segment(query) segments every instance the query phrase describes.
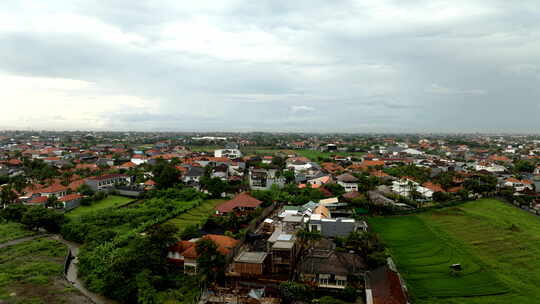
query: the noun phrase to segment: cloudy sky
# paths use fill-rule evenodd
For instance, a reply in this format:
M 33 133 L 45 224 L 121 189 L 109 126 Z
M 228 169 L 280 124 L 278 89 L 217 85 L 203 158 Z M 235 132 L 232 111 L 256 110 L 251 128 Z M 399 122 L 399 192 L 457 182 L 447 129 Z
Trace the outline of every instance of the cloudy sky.
M 444 132 L 539 132 L 540 128 L 540 7 L 538 0 L 470 0 L 350 1 L 288 0 L 250 1 L 106 0 L 1 0 L 0 8 L 0 128 L 39 129 L 225 131 L 243 131 Z

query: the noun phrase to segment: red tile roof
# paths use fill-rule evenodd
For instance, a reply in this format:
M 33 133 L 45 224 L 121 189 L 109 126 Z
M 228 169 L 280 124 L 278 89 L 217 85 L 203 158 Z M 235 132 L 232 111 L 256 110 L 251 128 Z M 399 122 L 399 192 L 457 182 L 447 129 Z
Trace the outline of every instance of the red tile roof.
M 239 241 L 228 236 L 220 235 L 209 234 L 202 237 L 202 239 L 210 240 L 217 245 L 217 249 L 221 254 L 225 255 L 229 254 L 230 250 L 234 248 L 239 242 Z M 180 254 L 186 258 L 195 259 L 199 256 L 197 251 L 196 246 L 191 246 Z
M 426 182 L 422 184 L 422 186 L 429 189 L 434 192 L 445 192 L 445 190 L 440 186 L 442 185 L 431 183 L 433 182 Z
M 37 192 L 44 193 L 54 193 L 63 192 L 68 190 L 68 188 L 60 184 L 54 184 L 47 187 L 39 189 L 39 191 Z
M 45 196 L 38 196 L 28 201 L 28 203 L 33 204 L 43 204 L 47 202 L 48 198 Z
M 245 192 L 237 195 L 232 199 L 221 204 L 216 207 L 216 210 L 220 213 L 227 213 L 231 212 L 236 208 L 255 208 L 259 207 L 262 203 L 261 201 L 251 196 Z
M 58 199 L 61 202 L 66 202 L 75 200 L 80 199 L 84 196 L 81 195 L 79 194 L 74 193 L 76 194 L 70 194 L 62 197 Z
M 105 175 L 98 176 L 96 177 L 91 177 L 87 179 L 92 180 L 97 180 L 99 181 L 104 180 L 121 177 L 124 178 L 130 177 L 128 175 L 120 174 L 107 174 Z

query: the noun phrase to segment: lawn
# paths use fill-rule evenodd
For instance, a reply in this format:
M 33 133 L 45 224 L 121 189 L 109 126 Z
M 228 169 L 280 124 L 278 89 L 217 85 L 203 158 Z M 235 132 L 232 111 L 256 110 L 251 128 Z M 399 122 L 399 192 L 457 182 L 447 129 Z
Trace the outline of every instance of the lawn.
M 81 206 L 67 213 L 67 216 L 71 218 L 76 217 L 92 212 L 108 208 L 116 208 L 131 202 L 135 199 L 131 198 L 123 197 L 121 196 L 109 195 L 104 199 L 98 202 L 94 202 L 89 206 Z
M 5 301 L 9 303 L 89 303 L 87 299 L 83 296 L 67 282 L 63 278 L 63 263 L 66 252 L 66 248 L 62 243 L 48 239 L 38 239 L 0 249 L 0 302 Z
M 12 240 L 33 235 L 35 234 L 35 232 L 25 229 L 23 225 L 16 223 L 9 222 L 7 223 L 1 223 L 0 226 L 0 244 Z
M 191 209 L 184 213 L 168 221 L 178 227 L 180 231 L 191 225 L 198 225 L 202 223 L 209 216 L 214 212 L 216 206 L 225 201 L 220 199 L 215 199 L 213 200 L 208 200 L 204 201 L 201 205 Z
M 382 237 L 383 241 L 388 247 L 406 281 L 415 303 L 425 304 L 446 303 L 464 304 L 473 303 L 499 304 L 508 303 L 537 303 L 540 298 L 540 270 L 540 218 L 516 208 L 492 199 L 485 199 L 454 207 L 408 216 L 381 218 L 372 218 L 370 222 L 374 230 Z M 456 277 L 450 275 L 448 266 L 453 263 L 460 263 L 464 266 L 463 274 Z

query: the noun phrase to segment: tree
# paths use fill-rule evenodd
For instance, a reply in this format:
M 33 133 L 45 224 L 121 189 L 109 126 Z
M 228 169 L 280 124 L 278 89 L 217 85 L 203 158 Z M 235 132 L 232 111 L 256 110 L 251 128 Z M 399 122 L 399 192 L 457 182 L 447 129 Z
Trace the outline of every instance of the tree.
M 293 170 L 286 170 L 284 171 L 283 172 L 283 176 L 285 179 L 287 184 L 291 184 L 295 182 L 295 174 Z
M 216 244 L 212 241 L 208 239 L 200 239 L 196 244 L 196 250 L 199 255 L 197 259 L 197 265 L 199 273 L 203 280 L 209 282 L 215 282 L 219 279 L 223 277 L 224 269 L 226 264 L 225 261 L 225 257 L 217 250 L 218 248 Z
M 3 205 L 5 207 L 10 204 L 14 203 L 17 199 L 18 198 L 17 194 L 13 191 L 13 187 L 9 184 L 3 187 L 2 188 L 0 194 L 0 201 Z
M 77 192 L 81 193 L 83 195 L 87 196 L 91 196 L 95 193 L 94 192 L 91 187 L 86 184 L 83 184 L 77 188 Z
M 451 199 L 451 196 L 445 192 L 437 191 L 438 192 L 434 192 L 432 197 L 434 201 L 439 202 L 443 202 L 447 201 Z
M 32 207 L 27 210 L 23 215 L 20 222 L 30 229 L 35 230 L 42 228 L 50 232 L 54 233 L 59 232 L 62 225 L 65 221 L 64 214 L 59 213 L 54 210 L 38 207 Z
M 325 188 L 331 192 L 334 196 L 340 196 L 344 194 L 345 193 L 345 189 L 340 185 L 336 183 L 327 183 L 329 184 L 325 184 L 324 187 Z
M 11 204 L 0 210 L 0 217 L 8 221 L 20 222 L 25 212 L 27 211 L 28 207 L 24 205 L 20 204 Z
M 217 177 L 211 178 L 206 177 L 202 177 L 200 181 L 202 187 L 207 190 L 212 198 L 220 198 L 222 193 L 227 191 L 228 189 L 228 183 L 224 181 Z
M 520 160 L 516 161 L 514 166 L 514 170 L 516 173 L 523 172 L 531 173 L 534 171 L 535 167 L 535 166 L 532 162 L 525 160 Z
M 319 241 L 322 237 L 322 235 L 317 231 L 310 231 L 304 228 L 299 230 L 296 235 L 298 237 L 299 241 L 300 248 L 299 252 L 299 256 L 304 256 L 304 255 L 307 250 L 308 249 L 313 246 L 315 242 Z
M 282 298 L 288 303 L 296 301 L 302 301 L 309 302 L 312 297 L 312 291 L 307 285 L 299 283 L 293 282 L 282 282 L 279 286 Z
M 46 202 L 45 205 L 46 208 L 53 207 L 55 208 L 59 202 L 57 197 L 55 196 L 57 195 L 52 195 L 48 197 Z
M 153 179 L 156 183 L 157 189 L 164 189 L 172 187 L 179 182 L 180 173 L 175 167 L 171 166 L 163 160 L 158 160 L 158 162 L 154 168 L 153 171 L 154 178 Z

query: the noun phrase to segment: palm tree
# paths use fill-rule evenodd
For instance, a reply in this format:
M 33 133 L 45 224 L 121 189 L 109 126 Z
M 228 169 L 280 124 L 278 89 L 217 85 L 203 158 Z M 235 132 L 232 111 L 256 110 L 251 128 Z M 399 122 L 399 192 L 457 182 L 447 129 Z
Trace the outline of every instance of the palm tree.
M 4 209 L 8 204 L 15 202 L 18 196 L 17 195 L 13 190 L 13 188 L 12 186 L 8 184 L 9 185 L 4 186 L 1 191 L 0 194 L 0 200 L 3 205 Z
M 321 233 L 317 231 L 310 231 L 304 228 L 299 230 L 296 234 L 296 236 L 299 240 L 300 247 L 299 252 L 299 256 L 304 256 L 304 255 L 308 248 L 312 247 L 313 246 L 315 242 L 319 241 L 322 237 Z

